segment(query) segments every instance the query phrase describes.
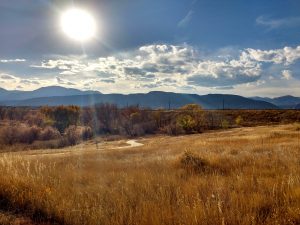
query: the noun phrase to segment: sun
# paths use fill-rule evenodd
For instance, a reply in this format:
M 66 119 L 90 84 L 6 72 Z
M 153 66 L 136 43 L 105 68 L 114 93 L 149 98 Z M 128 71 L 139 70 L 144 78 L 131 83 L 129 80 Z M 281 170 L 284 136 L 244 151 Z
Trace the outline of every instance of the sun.
M 84 42 L 89 40 L 95 36 L 96 32 L 96 23 L 94 18 L 89 12 L 82 9 L 76 8 L 72 8 L 62 13 L 60 23 L 61 23 L 61 27 L 64 33 L 69 37 L 77 41 Z

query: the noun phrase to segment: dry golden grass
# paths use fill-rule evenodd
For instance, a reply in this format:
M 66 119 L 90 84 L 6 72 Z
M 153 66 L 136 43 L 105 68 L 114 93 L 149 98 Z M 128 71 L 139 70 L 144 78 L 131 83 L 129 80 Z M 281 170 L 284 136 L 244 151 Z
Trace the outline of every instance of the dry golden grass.
M 20 216 L 20 217 L 15 215 L 11 213 L 4 212 L 0 212 L 0 224 L 3 225 L 37 225 L 31 219 L 24 217 Z
M 33 218 L 41 218 L 55 221 L 61 224 L 84 225 L 112 224 L 117 225 L 134 224 L 138 225 L 204 224 L 208 225 L 223 224 L 300 224 L 300 159 L 299 130 L 295 124 L 280 126 L 243 128 L 188 136 L 172 137 L 160 136 L 141 140 L 145 145 L 141 147 L 122 149 L 113 146 L 123 146 L 122 142 L 98 143 L 98 149 L 93 141 L 62 150 L 48 150 L 1 154 L 0 163 L 0 200 L 12 208 L 25 212 Z

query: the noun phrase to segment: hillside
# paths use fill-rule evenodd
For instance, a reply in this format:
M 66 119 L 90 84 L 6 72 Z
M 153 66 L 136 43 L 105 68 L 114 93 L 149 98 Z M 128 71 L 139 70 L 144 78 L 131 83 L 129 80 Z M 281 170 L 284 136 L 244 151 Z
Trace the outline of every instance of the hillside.
M 155 91 L 144 94 L 131 94 L 127 95 L 119 94 L 103 94 L 95 92 L 83 93 L 68 89 L 68 93 L 64 93 L 65 96 L 58 96 L 63 94 L 57 91 L 56 96 L 41 97 L 25 99 L 24 99 L 8 100 L 2 101 L 0 104 L 8 106 L 31 106 L 33 107 L 45 105 L 53 106 L 62 105 L 69 105 L 88 106 L 103 103 L 112 103 L 117 105 L 120 107 L 124 107 L 128 105 L 139 105 L 140 107 L 159 108 L 178 108 L 184 105 L 193 103 L 200 104 L 203 108 L 208 109 L 275 109 L 278 107 L 268 102 L 255 100 L 236 95 L 210 94 L 206 95 L 186 94 L 167 92 L 161 92 Z M 43 92 L 44 96 L 47 92 Z M 35 94 L 36 92 L 30 96 Z
M 83 95 L 86 94 L 98 94 L 101 92 L 93 91 L 82 91 L 77 89 L 60 87 L 61 86 L 49 86 L 47 87 L 43 87 L 33 91 L 12 91 L 6 90 L 2 88 L 0 90 L 0 101 L 6 101 L 19 100 L 17 101 L 35 98 L 47 97 L 52 96 L 50 97 L 63 96 Z
M 251 98 L 255 100 L 265 101 L 273 104 L 281 108 L 286 109 L 292 109 L 296 108 L 297 104 L 300 104 L 300 97 L 296 97 L 288 95 L 285 96 L 283 96 L 274 98 L 256 97 Z

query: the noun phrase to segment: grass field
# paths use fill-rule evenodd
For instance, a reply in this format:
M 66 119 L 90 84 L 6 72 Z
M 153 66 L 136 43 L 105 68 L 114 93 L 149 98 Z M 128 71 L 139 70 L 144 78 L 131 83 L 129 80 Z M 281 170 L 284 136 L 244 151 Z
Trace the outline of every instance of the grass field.
M 204 224 L 208 225 L 225 224 L 300 224 L 300 126 L 295 124 L 285 125 L 253 127 L 203 133 L 195 135 L 171 137 L 165 136 L 154 136 L 136 140 L 144 146 L 124 148 L 126 141 L 99 142 L 91 141 L 76 146 L 58 150 L 42 150 L 8 153 L 2 153 L 0 159 L 0 196 L 1 206 L 4 213 L 0 213 L 0 224 L 46 224 L 45 221 L 50 224 L 86 225 L 123 225 L 127 224 L 146 225 L 183 225 Z M 21 221 L 13 215 L 20 214 L 32 220 Z

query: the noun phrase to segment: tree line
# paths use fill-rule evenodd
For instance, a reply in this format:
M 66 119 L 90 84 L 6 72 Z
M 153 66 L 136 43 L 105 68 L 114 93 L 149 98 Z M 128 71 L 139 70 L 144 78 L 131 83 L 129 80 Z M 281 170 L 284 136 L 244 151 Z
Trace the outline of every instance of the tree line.
M 0 119 L 1 123 L 0 134 L 0 143 L 10 144 L 19 143 L 31 144 L 36 141 L 42 141 L 59 140 L 59 144 L 54 145 L 56 147 L 76 144 L 82 140 L 86 140 L 98 135 L 109 135 L 140 136 L 150 134 L 164 133 L 171 135 L 198 133 L 206 129 L 213 129 L 218 127 L 221 123 L 218 117 L 204 113 L 200 105 L 193 104 L 187 105 L 177 110 L 164 110 L 160 109 L 156 110 L 146 109 L 142 109 L 137 106 L 132 106 L 120 108 L 113 104 L 106 103 L 97 105 L 92 107 L 64 106 L 50 107 L 47 106 L 35 109 L 18 107 L 0 107 Z
M 99 135 L 116 135 L 136 137 L 151 134 L 163 134 L 174 135 L 200 133 L 206 130 L 219 129 L 225 129 L 230 127 L 258 125 L 273 123 L 279 123 L 300 120 L 300 113 L 287 111 L 271 110 L 267 111 L 227 110 L 203 110 L 200 105 L 194 104 L 189 104 L 175 110 L 155 109 L 146 109 L 135 106 L 120 108 L 113 104 L 106 103 L 89 107 L 65 106 L 32 108 L 12 107 L 0 107 L 0 143 L 9 145 L 17 143 L 23 143 L 30 144 L 43 142 L 44 143 L 49 143 L 49 147 L 60 147 L 76 144 L 83 140 L 87 140 Z

